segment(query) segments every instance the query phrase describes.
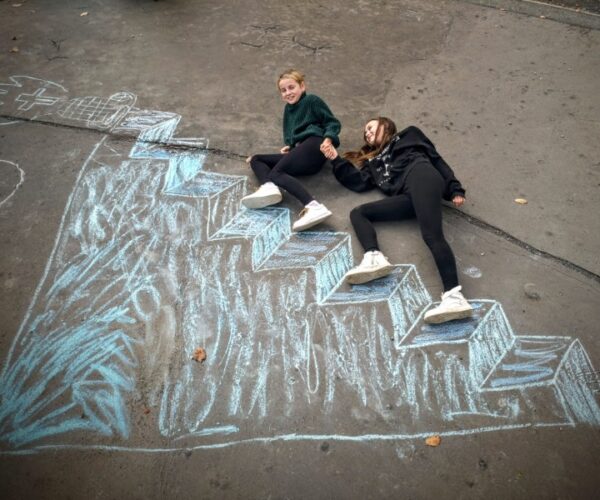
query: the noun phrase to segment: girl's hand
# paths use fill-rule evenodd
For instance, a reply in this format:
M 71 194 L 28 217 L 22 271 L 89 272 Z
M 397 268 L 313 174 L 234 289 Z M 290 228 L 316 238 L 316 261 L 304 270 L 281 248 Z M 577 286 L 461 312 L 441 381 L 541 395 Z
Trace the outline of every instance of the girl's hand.
M 324 155 L 327 159 L 332 160 L 338 157 L 338 154 L 336 149 L 332 144 L 326 151 L 322 151 Z
M 452 202 L 457 208 L 463 205 L 465 201 L 465 199 L 463 196 L 457 195 L 452 198 Z
M 252 157 L 253 156 L 248 156 L 245 160 L 246 163 L 249 164 L 251 163 Z
M 332 143 L 331 139 L 327 138 L 325 138 L 320 147 L 320 150 L 326 158 L 331 160 L 337 157 L 337 152 L 335 148 Z
M 284 147 L 280 149 L 280 153 L 282 154 L 286 154 L 289 153 L 290 149 L 290 146 L 284 146 Z
M 321 144 L 320 147 L 321 151 L 324 152 L 324 149 L 328 149 L 331 145 L 332 147 L 332 142 L 330 138 L 325 138 Z

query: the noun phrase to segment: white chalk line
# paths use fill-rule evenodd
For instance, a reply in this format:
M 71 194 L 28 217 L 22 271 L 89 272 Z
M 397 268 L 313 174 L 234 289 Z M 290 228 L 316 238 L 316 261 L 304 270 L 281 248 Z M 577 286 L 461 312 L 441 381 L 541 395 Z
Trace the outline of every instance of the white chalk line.
M 15 120 L 11 121 L 3 121 L 5 122 L 0 121 L 0 126 L 6 126 L 14 124 L 19 123 L 22 121 L 20 120 Z
M 0 207 L 10 200 L 14 195 L 19 188 L 23 183 L 25 179 L 25 172 L 15 163 L 8 161 L 4 160 L 0 160 L 0 163 L 6 163 L 13 166 L 19 171 L 20 179 L 19 181 L 13 190 L 6 198 L 1 201 L 0 202 Z
M 88 165 L 96 152 L 106 139 L 106 135 L 98 142 L 84 163 L 79 173 L 65 207 L 57 233 L 51 254 L 47 261 L 45 270 L 39 282 L 29 306 L 25 314 L 22 322 L 5 359 L 5 364 L 0 377 L 4 377 L 7 371 L 11 365 L 11 361 L 15 347 L 19 344 L 19 339 L 23 333 L 24 329 L 30 318 L 32 310 L 37 304 L 37 300 L 42 288 L 44 285 L 54 261 L 55 255 L 58 249 L 60 240 L 63 234 L 64 225 L 76 192 L 82 179 Z
M 436 434 L 443 438 L 456 437 L 474 434 L 541 427 L 567 427 L 576 428 L 574 423 L 560 423 L 518 424 L 476 428 L 471 430 L 422 432 L 414 434 L 370 434 L 360 435 L 314 434 L 284 434 L 271 437 L 257 437 L 248 439 L 208 445 L 201 445 L 173 448 L 149 448 L 97 445 L 51 445 L 34 447 L 26 450 L 0 451 L 0 455 L 26 455 L 49 451 L 75 450 L 80 451 L 109 451 L 143 453 L 158 453 L 218 449 L 247 444 L 304 441 L 368 442 L 377 441 L 402 441 L 421 440 Z

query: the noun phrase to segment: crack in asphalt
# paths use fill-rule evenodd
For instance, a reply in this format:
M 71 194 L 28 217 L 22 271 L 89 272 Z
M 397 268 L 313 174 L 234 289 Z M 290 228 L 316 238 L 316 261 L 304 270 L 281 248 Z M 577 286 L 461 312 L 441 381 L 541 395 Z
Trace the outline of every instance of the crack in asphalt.
M 447 210 L 452 210 L 454 214 L 476 227 L 503 239 L 523 249 L 532 254 L 557 263 L 600 284 L 600 275 L 593 272 L 571 261 L 540 249 L 518 238 L 498 227 L 483 220 L 449 206 L 445 206 Z M 0 119 L 4 119 L 12 123 L 19 122 L 40 124 L 53 127 L 84 131 L 104 135 L 108 135 L 113 138 L 133 143 L 138 142 L 136 137 L 130 135 L 114 133 L 109 130 L 103 130 L 36 119 L 17 117 L 9 115 L 0 114 Z M 205 151 L 216 156 L 236 160 L 245 160 L 248 156 L 218 148 L 201 148 L 193 146 L 156 141 L 143 141 L 148 144 L 161 145 L 175 151 Z

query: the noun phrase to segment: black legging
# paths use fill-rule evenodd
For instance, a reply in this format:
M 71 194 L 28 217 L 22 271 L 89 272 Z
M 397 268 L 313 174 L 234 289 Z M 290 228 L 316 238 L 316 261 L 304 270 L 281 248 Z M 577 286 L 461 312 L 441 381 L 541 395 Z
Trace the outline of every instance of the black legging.
M 416 217 L 420 227 L 422 237 L 432 253 L 446 292 L 458 285 L 458 281 L 455 258 L 451 249 L 444 236 L 442 228 L 442 206 L 441 202 L 444 185 L 443 178 L 431 163 L 427 161 L 419 161 L 408 174 L 402 194 L 359 206 L 353 209 L 350 214 L 351 222 L 359 240 L 365 251 L 379 250 L 376 233 L 371 222 L 382 221 L 393 221 Z
M 311 136 L 295 147 L 287 154 L 261 154 L 252 156 L 250 164 L 260 183 L 272 182 L 287 191 L 305 205 L 309 204 L 314 199 L 294 176 L 313 175 L 320 171 L 326 160 L 319 148 L 323 140 L 323 137 Z

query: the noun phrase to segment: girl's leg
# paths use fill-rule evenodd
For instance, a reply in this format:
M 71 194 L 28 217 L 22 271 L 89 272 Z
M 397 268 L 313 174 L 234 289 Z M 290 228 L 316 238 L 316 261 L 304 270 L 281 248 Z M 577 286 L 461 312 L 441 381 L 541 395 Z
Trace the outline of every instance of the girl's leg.
M 261 154 L 251 156 L 250 164 L 253 171 L 261 184 L 262 185 L 269 181 L 269 176 L 272 170 L 285 155 L 281 154 Z
M 349 271 L 346 275 L 346 281 L 352 284 L 365 283 L 388 275 L 393 271 L 393 267 L 386 258 L 379 250 L 375 231 L 372 224 L 373 221 L 385 221 L 402 219 L 415 216 L 408 196 L 399 195 L 359 206 L 352 210 L 350 215 L 353 226 L 359 240 L 365 251 L 361 264 Z
M 242 204 L 248 208 L 254 209 L 263 208 L 276 204 L 282 201 L 282 194 L 278 187 L 268 180 L 271 170 L 280 160 L 285 155 L 281 154 L 268 154 L 266 155 L 255 155 L 251 157 L 250 162 L 251 167 L 260 182 L 260 186 L 257 191 L 246 196 L 241 200 Z
M 394 196 L 359 206 L 353 209 L 350 214 L 350 218 L 355 232 L 365 252 L 379 250 L 376 232 L 373 226 L 372 222 L 383 221 L 392 221 L 401 220 L 414 217 L 415 213 L 409 197 L 403 194 L 403 195 Z
M 444 291 L 448 291 L 458 286 L 458 281 L 455 257 L 443 233 L 442 224 L 442 195 L 444 186 L 442 177 L 429 162 L 422 162 L 413 167 L 406 180 L 406 193 L 410 198 L 424 240 L 432 253 L 443 283 Z
M 421 163 L 414 166 L 406 182 L 406 193 L 356 207 L 350 214 L 351 222 L 359 240 L 366 252 L 379 249 L 376 234 L 372 222 L 381 221 L 394 221 L 417 217 L 423 238 L 432 253 L 442 280 L 445 292 L 457 286 L 458 282 L 455 259 L 451 249 L 443 234 L 442 225 L 441 198 L 443 187 L 443 179 L 430 163 Z
M 268 180 L 281 187 L 298 199 L 304 206 L 308 205 L 314 199 L 294 176 L 310 175 L 315 174 L 320 171 L 326 160 L 319 148 L 323 139 L 319 137 L 310 137 L 294 148 L 288 153 L 282 156 L 281 158 L 269 173 Z
M 443 179 L 437 170 L 428 162 L 423 162 L 413 167 L 406 181 L 406 192 L 410 196 L 421 231 L 424 240 L 431 250 L 443 283 L 444 291 L 440 304 L 426 311 L 424 318 L 425 323 L 443 323 L 447 321 L 471 317 L 473 310 L 471 306 L 461 293 L 461 288 L 458 284 L 458 280 L 455 259 L 451 249 L 443 234 L 442 225 L 442 214 L 441 199 L 444 186 Z

